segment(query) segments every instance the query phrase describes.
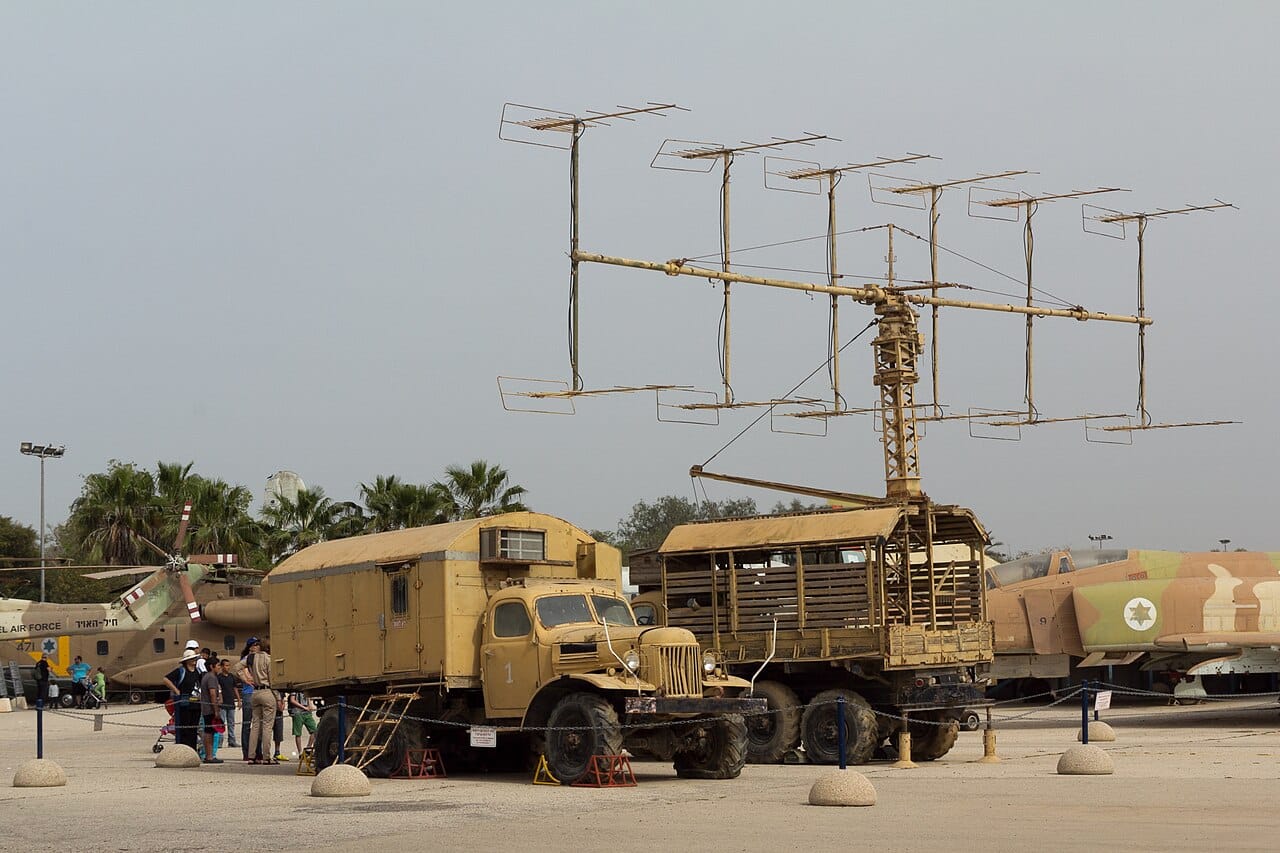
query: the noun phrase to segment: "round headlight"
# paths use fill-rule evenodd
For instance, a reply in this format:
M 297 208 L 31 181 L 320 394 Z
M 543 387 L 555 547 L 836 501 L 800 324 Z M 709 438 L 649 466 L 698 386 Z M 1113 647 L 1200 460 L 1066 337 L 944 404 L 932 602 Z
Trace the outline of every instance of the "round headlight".
M 702 664 L 704 671 L 709 674 L 713 672 L 717 665 L 717 661 L 715 655 L 711 652 L 704 653 Z
M 623 656 L 623 660 L 628 669 L 634 672 L 638 670 L 640 666 L 640 657 L 637 651 L 633 649 L 626 652 Z

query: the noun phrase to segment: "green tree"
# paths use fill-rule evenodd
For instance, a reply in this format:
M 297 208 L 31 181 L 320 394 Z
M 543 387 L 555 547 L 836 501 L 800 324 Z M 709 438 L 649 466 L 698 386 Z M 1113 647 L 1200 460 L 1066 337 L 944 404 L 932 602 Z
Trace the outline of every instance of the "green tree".
M 779 515 L 783 514 L 811 512 L 825 510 L 829 508 L 827 504 L 821 503 L 806 504 L 798 498 L 794 498 L 789 502 L 777 501 L 770 512 L 771 515 Z
M 476 460 L 469 467 L 448 466 L 444 481 L 438 484 L 448 496 L 450 501 L 449 517 L 456 520 L 483 517 L 510 512 L 523 511 L 528 509 L 521 499 L 527 492 L 524 486 L 508 484 L 508 474 L 501 466 L 489 465 L 485 460 Z
M 755 515 L 757 511 L 755 500 L 746 498 L 723 501 L 706 501 L 696 504 L 683 496 L 665 495 L 651 502 L 641 501 L 635 504 L 627 517 L 620 520 L 612 542 L 626 554 L 636 551 L 659 546 L 673 527 L 693 521 Z
M 38 532 L 33 528 L 19 523 L 7 516 L 0 516 L 0 569 L 38 564 L 39 557 Z M 23 598 L 38 597 L 39 585 L 38 572 L 18 572 L 2 571 L 0 575 L 0 590 L 10 597 Z

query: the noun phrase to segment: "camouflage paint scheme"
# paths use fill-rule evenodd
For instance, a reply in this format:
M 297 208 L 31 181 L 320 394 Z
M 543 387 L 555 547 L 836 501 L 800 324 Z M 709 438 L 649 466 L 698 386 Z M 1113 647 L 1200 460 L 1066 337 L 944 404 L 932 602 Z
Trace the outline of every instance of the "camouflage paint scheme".
M 1030 656 L 1071 656 L 1082 667 L 1127 664 L 1146 656 L 1142 669 L 1180 671 L 1189 674 L 1280 672 L 1280 552 L 1213 552 L 1191 553 L 1147 550 L 1114 551 L 1060 551 L 1003 564 L 989 570 L 988 612 L 995 624 L 996 656 Z

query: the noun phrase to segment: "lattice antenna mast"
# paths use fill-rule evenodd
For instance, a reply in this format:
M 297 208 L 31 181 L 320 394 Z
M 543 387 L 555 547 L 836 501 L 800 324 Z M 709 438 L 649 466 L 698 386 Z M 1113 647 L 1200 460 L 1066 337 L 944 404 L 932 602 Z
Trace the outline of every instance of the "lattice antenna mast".
M 735 146 L 726 146 L 710 143 L 671 139 L 665 140 L 651 162 L 653 168 L 681 171 L 711 172 L 718 160 L 722 167 L 720 203 L 721 259 L 722 272 L 730 271 L 730 171 L 735 156 L 794 145 L 812 146 L 815 141 L 834 138 L 822 134 L 806 133 L 798 137 L 790 138 L 773 137 L 769 142 L 743 142 Z M 733 404 L 730 357 L 731 349 L 731 291 L 729 279 L 722 279 L 723 297 L 722 315 L 720 325 L 720 361 L 723 389 L 723 406 L 727 407 Z
M 910 154 L 897 158 L 878 158 L 871 162 L 826 168 L 814 163 L 783 158 L 765 158 L 765 184 L 768 188 L 796 192 L 786 185 L 772 186 L 768 178 L 772 175 L 794 184 L 805 181 L 815 183 L 819 193 L 824 183 L 827 188 L 828 215 L 827 222 L 827 270 L 828 284 L 835 286 L 839 280 L 837 256 L 836 189 L 844 174 L 885 167 L 890 165 L 911 163 L 925 159 L 938 159 L 926 154 Z M 828 346 L 829 374 L 834 414 L 844 413 L 844 399 L 840 392 L 840 357 L 838 297 L 831 294 L 829 308 L 829 341 Z
M 1026 268 L 1026 307 L 1031 310 L 1034 306 L 1033 263 L 1034 242 L 1032 224 L 1033 217 L 1041 203 L 1116 192 L 1128 192 L 1119 188 L 1096 188 L 1096 189 L 1038 196 L 1022 195 L 978 201 L 979 205 L 1001 210 L 1014 210 L 1015 218 L 1020 211 L 1024 220 L 1023 239 Z M 1027 406 L 1027 424 L 1035 424 L 1039 418 L 1034 403 L 1033 366 L 1033 329 L 1036 312 L 1028 311 L 1026 317 L 1025 360 L 1025 399 Z M 971 213 L 974 203 L 972 187 L 970 193 L 970 215 L 982 215 Z
M 612 112 L 588 111 L 582 116 L 559 111 L 510 103 L 504 105 L 500 126 L 499 138 L 509 141 L 568 150 L 570 155 L 570 245 L 569 340 L 572 392 L 583 391 L 583 384 L 579 369 L 579 266 L 576 256 L 579 245 L 579 146 L 581 138 L 587 127 L 608 126 L 611 120 L 633 121 L 640 115 L 666 115 L 671 110 L 688 111 L 677 104 L 648 102 L 643 108 L 620 105 Z M 568 138 L 560 137 L 558 141 L 553 134 L 563 134 Z
M 1028 170 L 1012 170 L 994 173 L 986 173 L 970 178 L 930 183 L 911 183 L 904 186 L 883 188 L 895 195 L 928 197 L 930 268 L 931 294 L 937 296 L 940 285 L 937 254 L 938 245 L 937 228 L 939 219 L 938 202 L 943 191 L 949 188 L 1029 174 Z M 941 417 L 939 381 L 939 308 L 935 304 L 931 309 L 931 321 L 930 344 L 933 414 L 936 419 Z M 875 201 L 874 186 L 871 199 Z
M 1187 215 L 1195 212 L 1214 211 L 1225 208 L 1236 209 L 1234 205 L 1216 198 L 1212 204 L 1190 205 L 1175 209 L 1158 209 L 1151 211 L 1125 214 L 1117 211 L 1086 204 L 1082 206 L 1082 219 L 1085 232 L 1125 239 L 1125 225 L 1130 222 L 1137 222 L 1137 310 L 1139 318 L 1145 316 L 1144 236 L 1148 220 L 1177 215 Z M 1139 325 L 1137 338 L 1138 386 L 1137 412 L 1139 417 L 1138 429 L 1154 428 L 1146 404 L 1145 355 L 1145 325 Z M 1090 221 L 1119 227 L 1119 234 L 1099 230 L 1090 230 Z M 1201 424 L 1181 424 L 1187 426 Z

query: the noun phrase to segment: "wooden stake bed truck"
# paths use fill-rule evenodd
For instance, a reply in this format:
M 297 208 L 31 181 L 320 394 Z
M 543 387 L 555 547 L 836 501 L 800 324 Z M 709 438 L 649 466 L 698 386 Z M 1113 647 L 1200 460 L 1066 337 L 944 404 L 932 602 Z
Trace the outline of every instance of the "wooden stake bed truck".
M 567 782 L 587 772 L 594 755 L 645 752 L 673 761 L 679 775 L 696 778 L 734 778 L 745 760 L 746 728 L 742 714 L 764 710 L 764 700 L 743 697 L 749 682 L 733 676 L 683 628 L 638 626 L 621 592 L 619 552 L 558 517 L 524 512 L 331 541 L 309 547 L 283 561 L 266 579 L 270 611 L 272 670 L 276 686 L 307 691 L 330 707 L 343 695 L 348 711 L 347 759 L 372 775 L 387 775 L 405 761 L 406 749 L 440 748 L 449 767 L 470 764 L 517 769 L 532 755 L 545 754 L 552 773 Z M 320 768 L 335 762 L 338 750 L 338 714 L 328 709 L 319 722 L 315 760 Z M 498 727 L 497 748 L 469 747 L 471 726 Z
M 838 761 L 837 698 L 845 697 L 849 763 L 865 763 L 885 740 L 905 726 L 894 716 L 909 715 L 912 760 L 934 760 L 949 751 L 959 730 L 955 717 L 967 706 L 981 704 L 993 651 L 992 630 L 985 613 L 984 552 L 988 536 L 970 511 L 916 500 L 902 505 L 686 524 L 674 527 L 654 557 L 631 561 L 631 579 L 643 592 L 633 604 L 642 623 L 684 627 L 726 660 L 730 672 L 754 679 L 754 696 L 766 698 L 773 713 L 749 717 L 748 761 L 776 763 L 802 744 L 808 759 L 819 764 Z

